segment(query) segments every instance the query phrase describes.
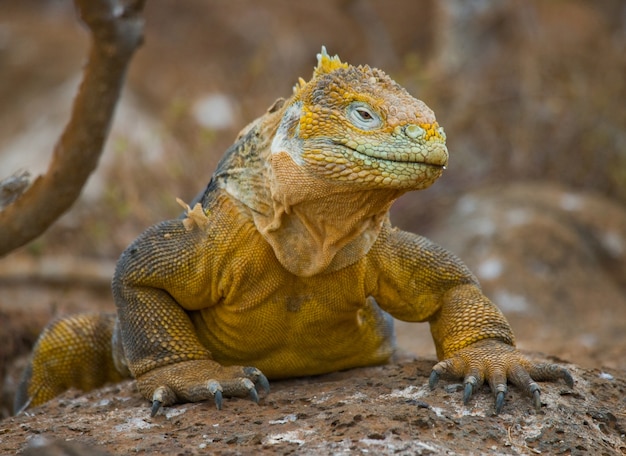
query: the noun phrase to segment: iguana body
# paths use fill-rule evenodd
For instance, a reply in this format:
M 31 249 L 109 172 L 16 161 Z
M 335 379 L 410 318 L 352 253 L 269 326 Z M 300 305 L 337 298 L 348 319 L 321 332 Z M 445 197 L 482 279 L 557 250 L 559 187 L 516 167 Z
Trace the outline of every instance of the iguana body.
M 515 350 L 512 332 L 501 312 L 482 294 L 475 278 L 457 258 L 423 237 L 391 228 L 387 209 L 402 193 L 430 186 L 441 174 L 448 160 L 445 137 L 431 110 L 377 69 L 348 66 L 323 51 L 311 82 L 299 81 L 291 98 L 277 101 L 266 114 L 245 128 L 222 160 L 205 192 L 184 220 L 165 221 L 147 230 L 122 254 L 113 281 L 113 292 L 118 309 L 117 320 L 87 315 L 78 325 L 74 316 L 56 323 L 40 338 L 16 405 L 42 403 L 69 386 L 89 387 L 130 374 L 136 379 L 140 392 L 153 403 L 153 415 L 161 405 L 214 398 L 220 407 L 222 395 L 248 395 L 257 400 L 255 385 L 267 388 L 267 379 L 317 374 L 389 361 L 394 351 L 391 315 L 405 321 L 429 321 L 440 363 L 435 366 L 431 380 L 433 386 L 440 374 L 466 378 L 465 400 L 486 379 L 497 397 L 497 411 L 502 405 L 508 379 L 532 395 L 539 406 L 539 392 L 535 380 L 565 379 L 571 386 L 571 375 L 557 365 L 534 364 Z M 98 355 L 104 365 L 111 349 L 116 368 L 103 369 L 88 385 L 74 385 L 65 379 L 82 357 L 89 357 L 95 340 L 110 345 Z M 62 353 L 68 345 L 89 352 L 79 357 Z M 55 374 L 45 366 L 52 362 L 64 368 Z M 108 330 L 92 330 L 87 338 L 83 333 L 104 323 Z

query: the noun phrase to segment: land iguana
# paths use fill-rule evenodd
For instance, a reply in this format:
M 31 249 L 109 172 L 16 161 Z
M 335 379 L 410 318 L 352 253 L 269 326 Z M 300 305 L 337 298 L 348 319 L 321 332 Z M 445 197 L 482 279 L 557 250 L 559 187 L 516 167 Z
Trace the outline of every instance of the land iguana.
M 85 390 L 127 377 L 135 377 L 140 393 L 151 402 L 153 417 L 161 406 L 212 399 L 220 409 L 223 396 L 247 396 L 259 401 L 258 390 L 270 391 L 268 380 L 310 375 L 389 362 L 394 353 L 393 317 L 404 321 L 429 322 L 439 361 L 433 368 L 429 383 L 432 389 L 441 376 L 464 379 L 464 403 L 486 380 L 495 396 L 495 413 L 502 411 L 508 380 L 529 395 L 538 409 L 541 405 L 538 381 L 564 380 L 571 388 L 574 382 L 569 372 L 559 365 L 535 362 L 516 350 L 512 330 L 500 310 L 482 293 L 476 278 L 458 258 L 425 238 L 391 227 L 388 212 L 392 203 L 404 193 L 429 187 L 442 173 L 448 161 L 445 134 L 428 107 L 378 69 L 345 64 L 322 49 L 311 81 L 299 80 L 290 98 L 277 100 L 264 115 L 244 128 L 219 164 L 208 185 L 184 218 L 166 221 L 149 228 L 125 250 L 119 261 L 111 284 L 118 315 L 89 314 L 67 317 L 51 323 L 40 336 L 16 397 L 16 409 L 42 404 L 72 386 Z

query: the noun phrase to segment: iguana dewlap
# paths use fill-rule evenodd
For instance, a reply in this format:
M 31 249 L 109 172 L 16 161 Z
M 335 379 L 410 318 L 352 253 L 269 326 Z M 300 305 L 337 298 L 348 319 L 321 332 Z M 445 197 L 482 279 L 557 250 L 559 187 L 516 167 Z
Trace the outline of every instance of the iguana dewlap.
M 364 66 L 349 66 L 322 50 L 311 81 L 299 80 L 290 99 L 277 101 L 267 113 L 246 127 L 224 156 L 204 193 L 184 219 L 168 220 L 146 230 L 121 256 L 112 282 L 118 317 L 86 314 L 57 321 L 41 334 L 16 401 L 16 407 L 41 404 L 72 385 L 86 390 L 131 374 L 145 398 L 153 402 L 153 415 L 163 404 L 214 399 L 220 408 L 222 396 L 249 396 L 258 401 L 257 387 L 268 389 L 268 380 L 321 373 L 388 362 L 394 353 L 392 316 L 405 321 L 429 322 L 440 362 L 434 367 L 430 382 L 433 387 L 440 375 L 465 379 L 464 401 L 486 380 L 496 396 L 496 412 L 501 409 L 509 380 L 533 397 L 536 407 L 541 406 L 537 381 L 563 378 L 571 387 L 572 379 L 566 369 L 552 364 L 537 364 L 516 351 L 512 331 L 501 312 L 483 295 L 474 276 L 455 256 L 420 236 L 392 228 L 388 216 L 389 206 L 403 193 L 428 187 L 440 176 L 448 160 L 444 133 L 431 110 L 379 70 Z

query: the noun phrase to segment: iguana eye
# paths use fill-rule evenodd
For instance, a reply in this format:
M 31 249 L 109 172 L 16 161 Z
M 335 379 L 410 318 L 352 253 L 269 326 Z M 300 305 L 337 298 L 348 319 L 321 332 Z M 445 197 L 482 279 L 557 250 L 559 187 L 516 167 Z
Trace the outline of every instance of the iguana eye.
M 362 102 L 354 102 L 347 108 L 347 118 L 357 127 L 364 130 L 373 130 L 380 127 L 382 125 L 382 121 L 379 115 L 368 105 Z
M 372 120 L 373 118 L 372 114 L 366 110 L 362 108 L 357 108 L 356 111 L 356 113 L 360 116 L 362 120 L 367 121 Z

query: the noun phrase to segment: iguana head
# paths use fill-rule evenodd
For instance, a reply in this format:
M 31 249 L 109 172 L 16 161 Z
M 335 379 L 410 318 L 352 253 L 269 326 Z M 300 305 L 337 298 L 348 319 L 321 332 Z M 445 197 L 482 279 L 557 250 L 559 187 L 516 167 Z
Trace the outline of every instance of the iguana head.
M 322 47 L 313 76 L 308 83 L 301 79 L 296 85 L 271 146 L 272 154 L 287 152 L 296 165 L 303 167 L 308 173 L 336 183 L 371 189 L 376 188 L 414 190 L 428 187 L 440 176 L 448 160 L 444 130 L 437 123 L 433 112 L 421 101 L 416 99 L 383 72 L 367 66 L 352 66 L 341 62 L 338 56 L 330 57 Z
M 365 66 L 352 66 L 328 55 L 323 47 L 313 76 L 309 82 L 300 79 L 290 99 L 277 101 L 265 115 L 253 122 L 241 132 L 237 141 L 219 165 L 215 175 L 216 183 L 233 198 L 248 208 L 256 228 L 272 247 L 277 258 L 286 269 L 300 277 L 333 271 L 354 263 L 364 256 L 376 241 L 391 204 L 403 193 L 428 187 L 441 175 L 448 159 L 443 130 L 436 122 L 433 112 L 422 102 L 414 98 L 382 71 Z

